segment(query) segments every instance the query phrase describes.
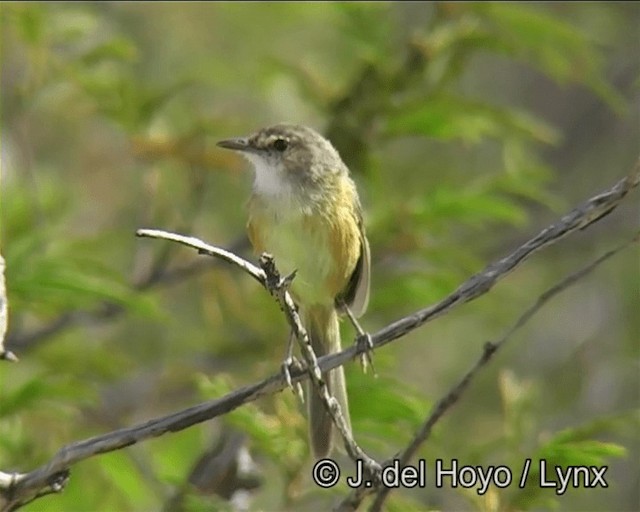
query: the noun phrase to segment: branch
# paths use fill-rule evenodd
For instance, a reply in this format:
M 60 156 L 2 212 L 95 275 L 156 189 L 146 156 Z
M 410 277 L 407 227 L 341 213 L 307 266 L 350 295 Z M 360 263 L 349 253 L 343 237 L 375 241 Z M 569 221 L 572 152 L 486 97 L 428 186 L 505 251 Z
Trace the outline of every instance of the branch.
M 227 250 L 210 245 L 194 237 L 185 236 L 161 230 L 149 229 L 138 229 L 135 236 L 168 240 L 196 249 L 199 253 L 219 258 L 226 262 L 234 264 L 247 273 L 265 287 L 267 286 L 265 272 L 261 269 L 244 259 Z
M 330 393 L 321 371 L 308 334 L 301 322 L 295 305 L 287 289 L 295 274 L 281 279 L 271 256 L 264 253 L 260 259 L 260 263 L 267 276 L 267 288 L 277 301 L 281 308 L 295 336 L 298 340 L 302 355 L 307 365 L 307 371 L 314 389 L 319 395 L 338 430 L 343 440 L 346 451 L 353 461 L 362 460 L 367 471 L 372 480 L 377 481 L 381 468 L 379 464 L 362 450 L 356 442 L 345 420 L 337 400 Z
M 485 343 L 482 354 L 473 366 L 436 404 L 425 420 L 422 426 L 404 451 L 395 455 L 393 459 L 398 459 L 400 468 L 404 468 L 415 455 L 420 447 L 430 436 L 433 427 L 436 423 L 459 399 L 476 375 L 506 343 L 511 336 L 528 322 L 545 304 L 557 295 L 573 285 L 586 276 L 607 260 L 640 240 L 640 232 L 634 238 L 599 257 L 584 267 L 566 277 L 561 281 L 541 294 L 533 305 L 523 313 L 508 331 L 498 341 Z M 375 500 L 370 508 L 370 512 L 379 512 L 392 488 L 382 486 L 377 489 Z M 375 489 L 364 489 L 359 494 L 360 501 L 367 494 L 375 491 Z M 351 499 L 348 503 L 352 504 L 356 501 Z
M 390 324 L 372 336 L 373 345 L 377 348 L 405 335 L 423 324 L 449 312 L 453 308 L 476 298 L 486 293 L 499 281 L 539 250 L 555 243 L 578 230 L 582 230 L 611 213 L 622 201 L 628 193 L 640 183 L 640 160 L 639 158 L 630 174 L 616 183 L 613 187 L 589 199 L 562 217 L 559 221 L 544 229 L 540 233 L 517 248 L 509 255 L 489 265 L 482 271 L 468 279 L 452 293 L 437 303 Z M 345 359 L 352 358 L 357 354 L 356 347 L 349 347 Z
M 57 452 L 50 462 L 29 473 L 15 476 L 9 485 L 2 485 L 10 480 L 0 480 L 0 496 L 3 495 L 7 503 L 2 506 L 1 511 L 12 510 L 29 501 L 41 489 L 49 486 L 51 479 L 68 471 L 69 467 L 92 456 L 117 450 L 156 437 L 172 432 L 177 432 L 197 424 L 225 414 L 244 404 L 255 400 L 263 396 L 280 391 L 285 388 L 286 384 L 281 374 L 276 374 L 260 382 L 235 390 L 221 398 L 202 403 L 178 412 L 164 416 L 133 426 L 83 440 L 65 446 Z M 292 370 L 291 375 L 293 383 L 301 380 L 306 376 L 303 371 Z M 320 367 L 328 367 L 326 360 Z
M 13 510 L 46 492 L 55 492 L 63 489 L 71 465 L 92 456 L 116 450 L 171 432 L 176 432 L 231 411 L 244 404 L 265 395 L 278 392 L 286 387 L 285 379 L 280 372 L 258 383 L 240 388 L 218 399 L 206 402 L 175 413 L 148 421 L 144 423 L 70 444 L 60 449 L 50 462 L 26 474 L 0 474 L 0 510 L 5 511 Z M 608 190 L 590 199 L 505 257 L 469 279 L 451 294 L 433 306 L 418 311 L 389 325 L 372 335 L 373 348 L 378 348 L 410 332 L 420 326 L 489 291 L 496 282 L 523 262 L 536 251 L 553 243 L 579 229 L 583 229 L 610 213 L 640 181 L 640 161 L 629 176 L 621 180 Z M 193 238 L 171 235 L 174 241 L 189 245 L 193 242 L 199 249 L 234 263 L 236 259 L 248 264 L 245 270 L 260 282 L 266 277 L 263 270 L 222 249 L 213 248 Z M 366 350 L 365 346 L 355 344 L 338 353 L 322 357 L 317 361 L 320 371 L 324 373 L 343 364 Z M 302 368 L 291 368 L 292 383 L 300 382 L 308 377 L 308 373 Z M 154 236 L 162 232 L 146 229 L 148 236 Z
M 302 355 L 307 365 L 307 369 L 313 386 L 323 401 L 327 410 L 343 439 L 347 452 L 353 460 L 363 460 L 370 475 L 374 480 L 380 469 L 379 464 L 366 454 L 358 445 L 354 439 L 347 425 L 337 400 L 330 394 L 320 369 L 307 332 L 302 324 L 294 302 L 288 291 L 289 286 L 295 274 L 282 279 L 271 256 L 267 254 L 263 254 L 260 259 L 261 269 L 230 252 L 207 244 L 196 238 L 184 236 L 159 230 L 141 229 L 136 232 L 137 236 L 163 239 L 179 243 L 195 249 L 200 253 L 220 258 L 239 267 L 265 287 L 278 303 L 299 343 Z

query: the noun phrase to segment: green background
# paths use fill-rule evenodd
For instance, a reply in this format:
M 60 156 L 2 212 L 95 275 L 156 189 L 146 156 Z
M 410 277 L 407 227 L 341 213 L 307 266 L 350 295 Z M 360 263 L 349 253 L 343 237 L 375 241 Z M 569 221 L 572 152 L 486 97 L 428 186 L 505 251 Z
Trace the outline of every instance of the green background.
M 613 184 L 632 168 L 640 139 L 639 101 L 640 7 L 637 3 L 155 3 L 1 4 L 2 179 L 0 248 L 6 260 L 10 321 L 8 345 L 21 359 L 20 364 L 0 364 L 0 470 L 26 472 L 49 460 L 64 444 L 170 413 L 278 372 L 287 336 L 286 323 L 269 295 L 239 270 L 161 241 L 135 239 L 135 229 L 148 227 L 179 231 L 252 257 L 243 235 L 251 177 L 245 161 L 214 146 L 216 141 L 284 120 L 311 125 L 331 138 L 358 182 L 372 253 L 372 298 L 362 325 L 371 332 L 441 298 L 489 262 L 503 256 L 583 200 Z M 633 246 L 550 303 L 516 334 L 437 427 L 419 454 L 431 469 L 436 458 L 468 465 L 508 465 L 517 477 L 526 457 L 563 465 L 608 465 L 606 489 L 575 489 L 562 496 L 534 485 L 491 490 L 481 497 L 472 489 L 428 488 L 392 492 L 387 510 L 635 510 L 639 509 L 638 249 Z M 305 419 L 292 393 L 286 392 L 260 400 L 218 420 L 78 464 L 64 493 L 38 500 L 24 510 L 233 510 L 224 481 L 195 489 L 186 479 L 203 452 L 237 440 L 254 464 L 248 473 L 260 484 L 246 496 L 249 510 L 325 510 L 347 493 L 345 485 L 323 491 L 311 483 Z M 594 258 L 632 237 L 638 225 L 637 193 L 605 220 L 539 253 L 483 297 L 375 352 L 377 378 L 346 365 L 355 437 L 374 457 L 385 459 L 405 447 L 433 405 L 478 358 L 486 341 L 498 339 L 542 292 Z M 353 331 L 344 324 L 344 341 L 353 340 Z M 346 473 L 352 465 L 340 456 Z

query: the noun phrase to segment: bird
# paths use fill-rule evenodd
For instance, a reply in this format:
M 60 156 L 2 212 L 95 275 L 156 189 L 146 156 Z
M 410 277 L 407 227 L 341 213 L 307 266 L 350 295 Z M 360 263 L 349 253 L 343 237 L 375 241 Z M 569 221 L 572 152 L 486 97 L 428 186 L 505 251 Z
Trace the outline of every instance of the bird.
M 368 305 L 371 275 L 370 250 L 363 222 L 363 213 L 356 187 L 348 168 L 331 142 L 315 130 L 303 125 L 281 123 L 260 129 L 251 135 L 218 141 L 218 146 L 238 152 L 252 164 L 254 175 L 252 193 L 248 203 L 247 233 L 256 254 L 267 252 L 273 255 L 277 267 L 282 275 L 296 274 L 290 289 L 310 338 L 311 345 L 317 357 L 341 351 L 339 319 L 347 310 L 355 319 L 364 313 Z M 333 448 L 333 422 L 319 394 L 308 386 L 307 396 L 310 442 L 314 456 L 319 459 L 328 456 Z M 337 399 L 346 425 L 351 433 L 351 427 L 344 371 L 342 366 L 330 371 L 325 378 L 329 393 Z

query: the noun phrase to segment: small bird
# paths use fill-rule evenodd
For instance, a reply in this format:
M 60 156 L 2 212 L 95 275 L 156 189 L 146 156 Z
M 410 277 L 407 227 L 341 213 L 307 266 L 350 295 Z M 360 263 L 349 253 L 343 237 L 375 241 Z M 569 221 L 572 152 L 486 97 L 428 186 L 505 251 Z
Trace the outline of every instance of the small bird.
M 356 318 L 363 314 L 368 304 L 370 280 L 370 251 L 363 224 L 361 207 L 356 188 L 348 169 L 331 143 L 310 127 L 291 124 L 278 124 L 260 130 L 250 136 L 219 141 L 218 146 L 240 152 L 254 166 L 255 176 L 249 206 L 248 235 L 256 253 L 271 252 L 281 275 L 297 272 L 291 286 L 291 292 L 300 310 L 302 320 L 309 334 L 312 347 L 317 357 L 340 351 L 341 343 L 338 318 L 346 306 Z M 307 397 L 311 447 L 316 458 L 326 457 L 332 450 L 333 426 L 332 420 L 317 392 L 308 388 Z M 330 371 L 326 380 L 330 394 L 337 399 L 349 430 L 351 426 L 343 367 Z

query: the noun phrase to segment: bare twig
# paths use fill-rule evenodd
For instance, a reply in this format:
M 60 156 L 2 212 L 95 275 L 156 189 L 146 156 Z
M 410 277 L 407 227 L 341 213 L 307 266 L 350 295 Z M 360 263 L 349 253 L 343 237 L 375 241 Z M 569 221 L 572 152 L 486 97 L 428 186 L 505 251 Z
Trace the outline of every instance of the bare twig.
M 219 399 L 206 402 L 175 413 L 148 421 L 137 425 L 69 444 L 58 451 L 50 462 L 29 473 L 20 475 L 7 487 L 3 487 L 0 480 L 0 496 L 4 497 L 6 504 L 2 504 L 0 510 L 12 510 L 28 501 L 43 488 L 48 487 L 53 476 L 67 472 L 69 467 L 76 463 L 98 454 L 110 452 L 171 432 L 176 432 L 226 413 L 246 403 L 265 395 L 274 393 L 283 389 L 285 384 L 281 374 L 277 374 L 256 384 L 238 389 Z M 293 371 L 291 376 L 294 381 L 303 379 L 306 373 Z
M 266 274 L 261 269 L 244 259 L 227 250 L 210 245 L 197 238 L 185 236 L 161 230 L 151 229 L 140 229 L 136 231 L 136 236 L 143 237 L 162 239 L 176 242 L 195 249 L 200 253 L 216 257 L 233 264 L 239 267 L 264 286 L 266 286 Z
M 537 235 L 520 246 L 507 256 L 489 265 L 485 269 L 468 279 L 452 293 L 437 303 L 390 324 L 372 336 L 373 347 L 380 347 L 404 335 L 425 323 L 434 319 L 449 311 L 453 307 L 470 301 L 487 292 L 499 281 L 536 252 L 554 243 L 578 230 L 582 230 L 612 212 L 632 189 L 640 183 L 640 158 L 628 176 L 622 179 L 609 189 L 589 199 L 565 215 L 560 220 L 543 230 Z M 356 355 L 355 348 L 350 347 L 348 357 Z
M 267 288 L 277 301 L 281 308 L 294 334 L 298 340 L 303 358 L 307 364 L 308 371 L 312 385 L 323 401 L 328 412 L 342 437 L 346 451 L 353 461 L 362 460 L 369 477 L 375 481 L 381 469 L 380 465 L 359 447 L 346 423 L 343 413 L 337 400 L 330 393 L 320 370 L 316 356 L 312 348 L 310 339 L 306 330 L 302 324 L 295 305 L 287 289 L 290 278 L 281 278 L 275 266 L 273 258 L 269 255 L 263 254 L 260 259 L 261 266 L 267 276 Z
M 569 275 L 540 295 L 534 304 L 526 310 L 498 341 L 485 343 L 482 354 L 473 366 L 435 405 L 410 443 L 400 454 L 396 454 L 393 459 L 398 459 L 400 468 L 405 467 L 415 455 L 420 447 L 430 436 L 433 427 L 440 418 L 458 401 L 475 376 L 492 358 L 499 349 L 545 305 L 549 301 L 557 295 L 576 283 L 590 273 L 607 260 L 640 239 L 637 233 L 634 238 L 612 250 L 608 251 L 579 270 Z M 382 486 L 377 488 L 375 499 L 370 508 L 370 512 L 379 512 L 392 488 Z
M 306 363 L 312 384 L 319 394 L 338 429 L 343 439 L 347 453 L 355 460 L 362 459 L 373 480 L 381 467 L 359 447 L 346 424 L 343 414 L 337 401 L 328 391 L 328 387 L 317 364 L 317 359 L 313 351 L 307 331 L 302 324 L 294 302 L 288 291 L 288 287 L 293 276 L 281 278 L 271 255 L 263 254 L 260 259 L 260 269 L 254 265 L 230 252 L 207 244 L 198 239 L 158 230 L 141 229 L 136 232 L 137 236 L 163 239 L 180 243 L 198 250 L 201 253 L 220 258 L 236 265 L 250 275 L 265 287 L 278 303 L 300 345 L 302 355 Z

